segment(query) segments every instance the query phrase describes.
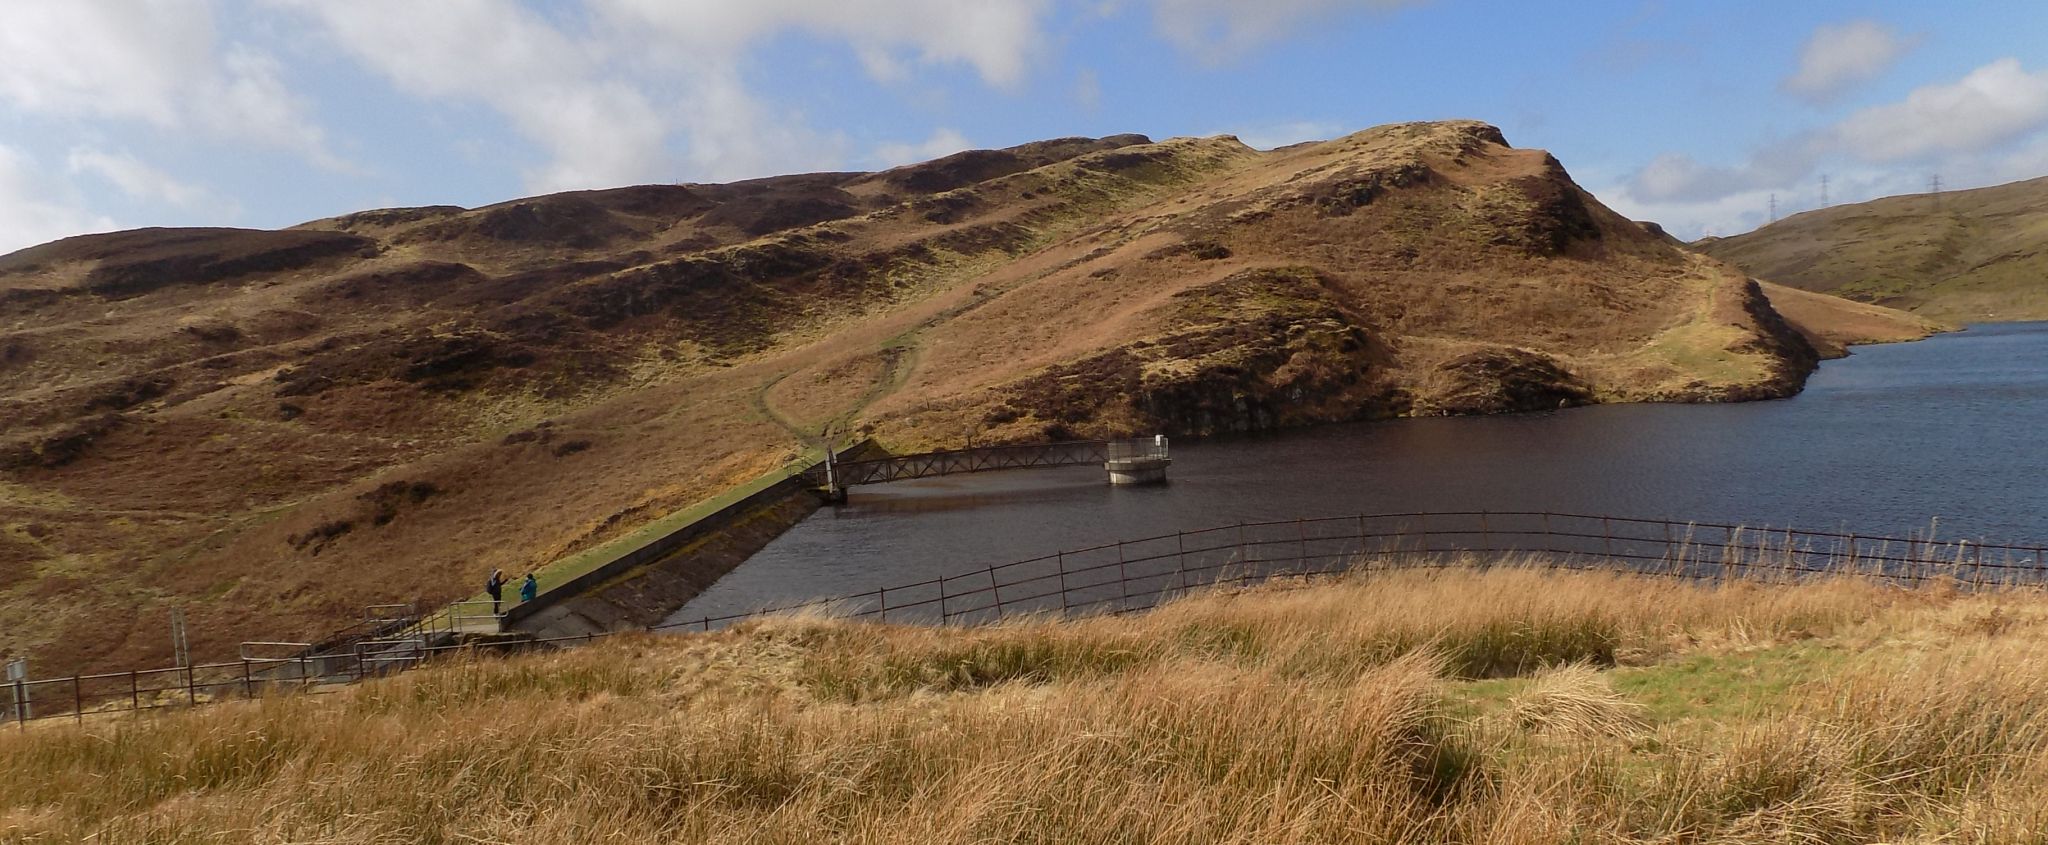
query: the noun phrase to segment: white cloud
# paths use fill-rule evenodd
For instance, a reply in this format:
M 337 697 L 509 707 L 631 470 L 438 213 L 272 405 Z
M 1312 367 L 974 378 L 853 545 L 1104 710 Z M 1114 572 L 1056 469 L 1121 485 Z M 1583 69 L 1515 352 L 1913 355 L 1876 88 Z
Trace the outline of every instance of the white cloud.
M 1075 100 L 1082 108 L 1092 111 L 1100 109 L 1103 93 L 1099 74 L 1093 68 L 1083 68 L 1076 73 L 1073 94 Z
M 918 144 L 898 143 L 883 144 L 876 149 L 874 156 L 884 167 L 892 167 L 935 159 L 971 148 L 971 143 L 959 132 L 950 128 L 940 128 L 927 140 Z
M 347 4 L 280 0 L 316 18 L 335 42 L 369 69 L 388 78 L 401 90 L 422 98 L 477 99 L 505 116 L 515 128 L 550 154 L 549 163 L 524 175 L 530 189 L 547 191 L 604 186 L 665 178 L 673 170 L 665 143 L 669 124 L 656 106 L 635 87 L 604 79 L 601 51 L 562 32 L 520 3 L 497 0 L 438 0 L 429 4 L 400 0 L 360 0 Z
M 1792 184 L 1810 173 L 1826 151 L 1820 139 L 1803 136 L 1763 146 L 1738 166 L 1721 166 L 1704 164 L 1684 154 L 1667 154 L 1659 156 L 1637 173 L 1629 183 L 1629 192 L 1644 202 L 1702 202 Z
M 1846 118 L 1834 131 L 1836 143 L 1861 158 L 1876 161 L 1896 161 L 1938 154 L 1975 153 L 1998 147 L 2048 127 L 2048 71 L 2028 73 L 2015 58 L 2005 58 L 1979 68 L 1955 83 L 1925 86 L 1910 93 L 1903 101 L 1862 110 Z
M 46 171 L 20 151 L 0 144 L 0 254 L 83 232 L 113 230 L 117 225 L 110 219 L 87 210 L 82 199 L 71 186 L 59 183 L 44 175 Z
M 0 28 L 0 101 L 30 113 L 139 121 L 156 127 L 200 132 L 212 137 L 295 151 L 324 166 L 346 168 L 327 148 L 323 131 L 308 117 L 306 105 L 281 82 L 276 61 L 245 45 L 219 45 L 210 2 L 170 0 L 106 0 L 97 3 L 68 0 L 17 0 L 6 7 L 6 25 Z
M 130 197 L 142 201 L 160 203 L 189 209 L 197 207 L 208 200 L 207 191 L 183 182 L 125 153 L 112 153 L 78 147 L 67 156 L 67 169 L 74 174 L 90 174 L 106 180 Z
M 1392 9 L 1419 4 L 1428 0 L 1264 0 L 1255 3 L 1244 0 L 1155 0 L 1154 21 L 1160 33 L 1177 46 L 1206 61 L 1217 62 L 1231 59 L 1291 34 L 1316 19 L 1346 12 Z
M 2041 176 L 2048 167 L 2048 71 L 2028 72 L 2016 59 L 2006 58 L 1981 66 L 1957 81 L 1922 86 L 1899 101 L 1858 110 L 1836 123 L 1760 147 L 1744 160 L 1734 165 L 1705 164 L 1681 153 L 1659 156 L 1610 193 L 1620 206 L 1636 207 L 1671 218 L 1665 222 L 1679 232 L 1688 220 L 1700 220 L 1699 231 L 1732 231 L 1757 215 L 1729 216 L 1736 207 L 1762 208 L 1769 194 L 1777 193 L 1783 206 L 1792 197 L 1806 197 L 1785 207 L 1806 208 L 1817 198 L 1814 184 L 1822 167 L 1833 173 L 1834 200 L 1842 202 L 1920 190 L 1930 172 L 1941 172 L 1952 187 L 1993 184 Z
M 827 3 L 802 0 L 590 0 L 610 18 L 630 26 L 652 28 L 678 50 L 701 55 L 731 56 L 758 41 L 791 29 L 848 42 L 870 72 L 885 81 L 900 78 L 905 72 L 899 50 L 927 63 L 964 63 L 973 67 L 989 83 L 1001 86 L 1020 84 L 1043 45 L 1042 19 L 1050 8 L 1049 0 L 846 0 Z
M 814 130 L 798 112 L 765 102 L 746 86 L 740 70 L 748 49 L 787 30 L 807 32 L 846 43 L 871 76 L 886 82 L 903 80 L 917 63 L 966 63 L 991 85 L 1021 84 L 1042 43 L 1041 22 L 1050 0 L 850 0 L 832 4 L 787 0 L 734 3 L 723 0 L 596 0 L 546 16 L 515 0 L 361 0 L 347 4 L 299 0 L 273 0 L 317 19 L 345 52 L 415 97 L 479 101 L 506 117 L 516 130 L 547 153 L 547 163 L 524 174 L 529 188 L 546 191 L 682 179 L 722 180 L 842 165 L 849 145 L 844 135 Z
M 1915 45 L 1913 40 L 1902 37 L 1884 25 L 1870 20 L 1859 20 L 1840 24 L 1823 25 L 1817 28 L 1802 50 L 1798 69 L 1781 84 L 1784 90 L 1811 102 L 1822 103 L 1831 101 L 1856 85 L 1877 78 Z

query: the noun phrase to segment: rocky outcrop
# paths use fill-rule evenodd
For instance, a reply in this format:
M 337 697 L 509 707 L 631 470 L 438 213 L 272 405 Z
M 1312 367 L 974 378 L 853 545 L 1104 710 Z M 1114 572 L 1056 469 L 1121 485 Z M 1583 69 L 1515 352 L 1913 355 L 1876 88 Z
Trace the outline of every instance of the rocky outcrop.
M 1416 414 L 1465 415 L 1552 410 L 1591 403 L 1595 397 L 1590 385 L 1548 356 L 1526 350 L 1502 347 L 1472 352 L 1447 361 L 1436 367 L 1433 391 L 1416 405 Z

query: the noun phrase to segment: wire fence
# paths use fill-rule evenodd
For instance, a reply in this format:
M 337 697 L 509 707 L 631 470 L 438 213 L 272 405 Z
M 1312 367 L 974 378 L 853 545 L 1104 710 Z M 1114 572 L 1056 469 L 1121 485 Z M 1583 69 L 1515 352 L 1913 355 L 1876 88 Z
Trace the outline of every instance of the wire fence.
M 892 623 L 976 625 L 1027 616 L 1130 612 L 1150 608 L 1187 592 L 1359 571 L 1513 564 L 1610 571 L 1707 581 L 1789 583 L 1821 577 L 1854 576 L 1911 585 L 1946 582 L 1960 589 L 1994 589 L 2048 584 L 2043 546 L 1936 539 L 1934 528 L 1898 537 L 1563 513 L 1509 512 L 1420 512 L 1253 522 L 1118 541 L 856 594 L 657 626 L 656 631 L 710 631 L 770 615 L 809 612 Z M 0 720 L 20 722 L 182 706 L 289 691 L 320 692 L 420 665 L 442 655 L 594 642 L 606 634 L 539 640 L 461 642 L 463 608 L 424 617 L 389 605 L 344 646 L 320 652 L 300 643 L 245 643 L 239 661 L 203 665 L 9 682 L 0 693 Z

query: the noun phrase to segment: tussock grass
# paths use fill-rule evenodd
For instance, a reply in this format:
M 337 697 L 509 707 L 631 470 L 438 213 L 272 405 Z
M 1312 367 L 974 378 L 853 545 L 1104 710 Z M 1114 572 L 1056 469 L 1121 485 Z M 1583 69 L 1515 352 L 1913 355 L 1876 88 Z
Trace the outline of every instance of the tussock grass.
M 2048 601 L 2034 592 L 1971 596 L 1843 581 L 1794 586 L 1702 585 L 1610 574 L 1493 567 L 1490 571 L 1376 572 L 1333 582 L 1197 595 L 1148 613 L 959 630 L 869 625 L 822 617 L 771 618 L 712 635 L 626 638 L 576 651 L 449 663 L 325 696 L 281 698 L 0 734 L 0 841 L 465 843 L 674 842 L 2042 842 L 2048 789 L 2048 660 L 2033 655 Z

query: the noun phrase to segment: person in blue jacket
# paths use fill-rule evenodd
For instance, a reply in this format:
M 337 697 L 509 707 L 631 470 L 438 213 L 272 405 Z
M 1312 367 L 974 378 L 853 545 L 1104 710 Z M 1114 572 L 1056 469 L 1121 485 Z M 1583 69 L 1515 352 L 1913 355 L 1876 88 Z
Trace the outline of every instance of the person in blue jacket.
M 533 601 L 538 593 L 538 583 L 535 573 L 530 572 L 526 574 L 519 593 L 521 603 Z

